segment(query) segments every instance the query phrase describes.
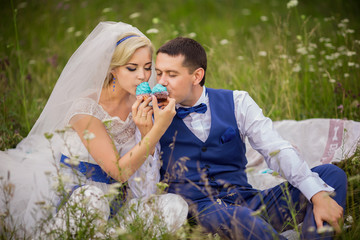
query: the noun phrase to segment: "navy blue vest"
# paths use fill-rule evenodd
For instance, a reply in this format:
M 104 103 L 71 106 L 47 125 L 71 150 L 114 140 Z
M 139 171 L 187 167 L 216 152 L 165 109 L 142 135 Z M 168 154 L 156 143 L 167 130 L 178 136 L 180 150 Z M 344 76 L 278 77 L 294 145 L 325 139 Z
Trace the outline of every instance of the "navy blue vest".
M 211 127 L 208 139 L 204 143 L 200 140 L 189 130 L 181 119 L 175 116 L 170 126 L 163 136 L 160 141 L 163 154 L 162 159 L 163 163 L 160 171 L 162 180 L 169 184 L 168 192 L 179 194 L 188 199 L 195 201 L 210 196 L 215 189 L 218 194 L 220 191 L 228 193 L 234 189 L 241 194 L 243 198 L 252 195 L 257 191 L 248 183 L 245 169 L 247 162 L 245 154 L 246 150 L 245 145 L 240 136 L 234 112 L 233 91 L 207 88 L 211 113 Z

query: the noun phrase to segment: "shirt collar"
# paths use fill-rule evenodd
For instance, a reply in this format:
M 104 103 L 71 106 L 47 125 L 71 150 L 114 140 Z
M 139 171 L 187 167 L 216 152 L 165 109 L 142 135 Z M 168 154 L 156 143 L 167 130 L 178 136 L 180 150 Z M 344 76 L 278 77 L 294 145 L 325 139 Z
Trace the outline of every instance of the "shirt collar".
M 205 103 L 206 105 L 206 101 L 207 93 L 206 88 L 207 87 L 203 86 L 203 91 L 199 99 L 198 100 L 193 106 L 200 105 L 198 104 Z M 180 104 L 176 104 L 176 108 L 182 107 L 187 108 L 189 108 L 189 106 L 184 106 Z

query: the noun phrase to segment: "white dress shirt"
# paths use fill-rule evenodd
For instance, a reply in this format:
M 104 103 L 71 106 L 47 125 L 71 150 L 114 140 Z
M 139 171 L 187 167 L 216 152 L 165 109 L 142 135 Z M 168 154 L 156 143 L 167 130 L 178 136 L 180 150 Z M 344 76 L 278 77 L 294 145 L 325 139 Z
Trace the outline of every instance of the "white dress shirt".
M 316 173 L 312 172 L 306 162 L 300 158 L 293 146 L 282 138 L 273 127 L 272 121 L 263 115 L 262 110 L 249 95 L 247 92 L 235 90 L 233 95 L 234 99 L 234 110 L 238 128 L 242 139 L 245 143 L 245 138 L 247 137 L 251 146 L 260 153 L 262 154 L 269 167 L 280 174 L 289 181 L 289 183 L 297 188 L 310 200 L 313 195 L 320 191 L 326 191 L 331 192 L 335 190 L 326 184 Z M 194 106 L 203 103 L 207 105 L 208 110 L 203 114 L 195 113 L 191 113 L 183 119 L 184 123 L 193 133 L 197 137 L 202 141 L 205 142 L 209 135 L 211 126 L 211 111 L 209 103 L 209 99 L 204 86 L 203 91 L 201 96 Z M 176 107 L 186 107 L 179 104 Z

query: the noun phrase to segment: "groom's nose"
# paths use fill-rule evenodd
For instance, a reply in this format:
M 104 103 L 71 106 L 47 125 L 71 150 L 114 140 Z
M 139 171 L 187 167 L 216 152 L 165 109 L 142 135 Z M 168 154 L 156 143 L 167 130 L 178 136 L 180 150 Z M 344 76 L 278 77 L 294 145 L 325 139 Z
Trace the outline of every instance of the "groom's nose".
M 166 78 L 164 74 L 161 74 L 158 78 L 158 83 L 164 86 L 168 85 L 167 84 Z

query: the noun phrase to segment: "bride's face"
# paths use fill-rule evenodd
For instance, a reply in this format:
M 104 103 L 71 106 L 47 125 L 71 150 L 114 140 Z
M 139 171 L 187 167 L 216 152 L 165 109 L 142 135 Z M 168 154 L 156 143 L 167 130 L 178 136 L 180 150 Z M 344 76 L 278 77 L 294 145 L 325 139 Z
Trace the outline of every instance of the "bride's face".
M 150 50 L 148 47 L 143 47 L 136 50 L 130 59 L 125 65 L 117 67 L 113 70 L 113 74 L 116 79 L 115 88 L 119 89 L 124 90 L 133 95 L 135 95 L 137 85 L 144 81 L 148 81 L 151 75 L 152 58 Z

